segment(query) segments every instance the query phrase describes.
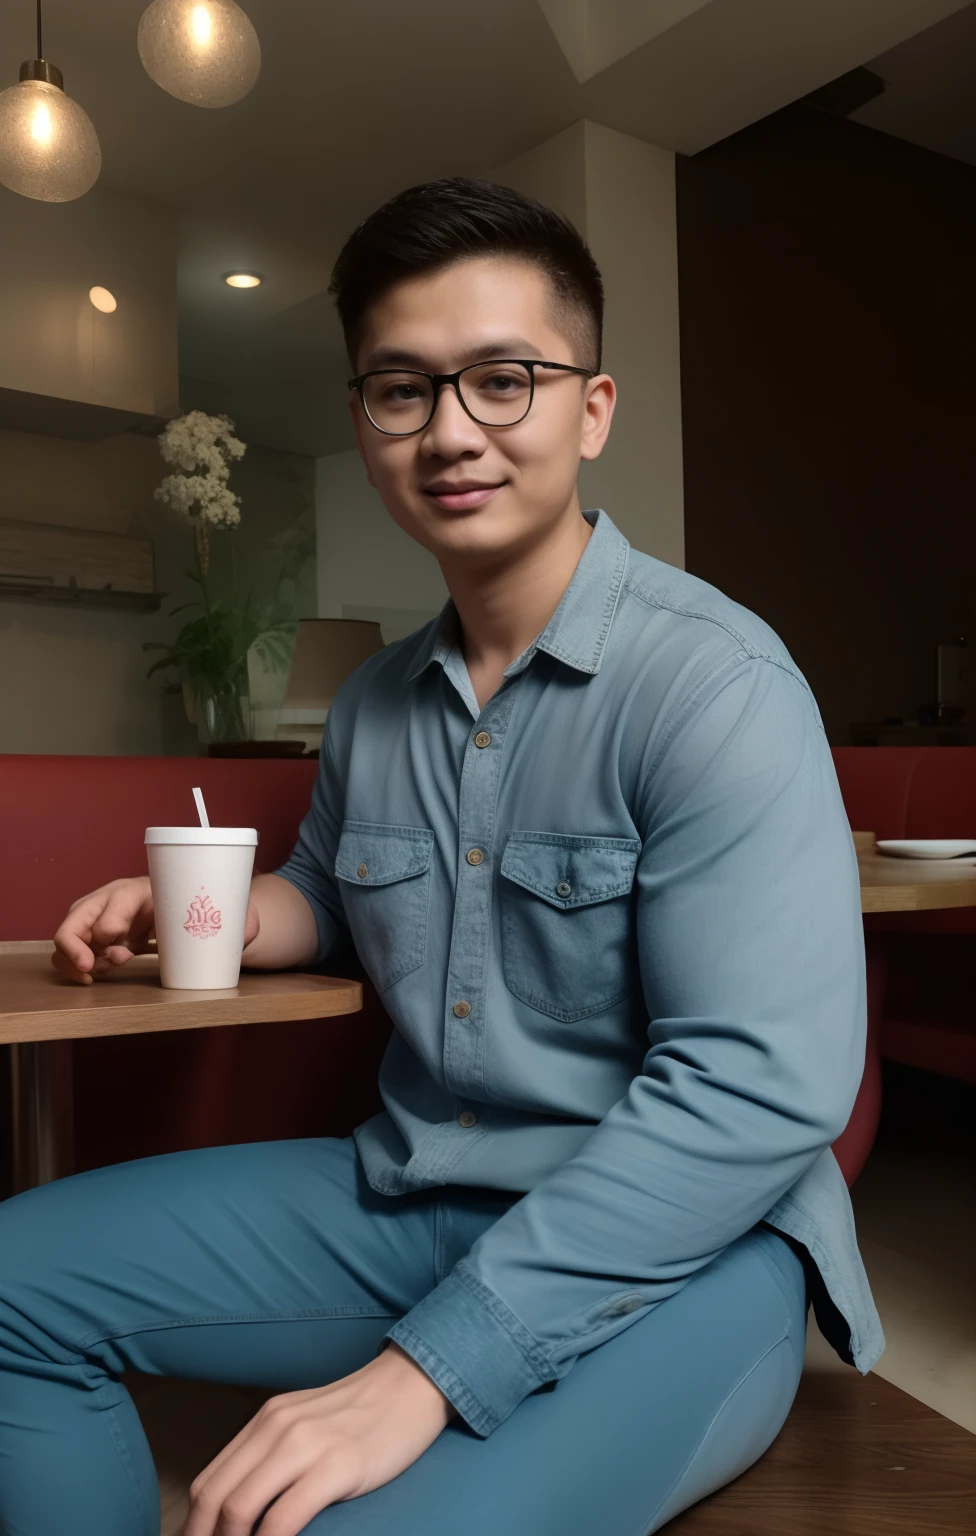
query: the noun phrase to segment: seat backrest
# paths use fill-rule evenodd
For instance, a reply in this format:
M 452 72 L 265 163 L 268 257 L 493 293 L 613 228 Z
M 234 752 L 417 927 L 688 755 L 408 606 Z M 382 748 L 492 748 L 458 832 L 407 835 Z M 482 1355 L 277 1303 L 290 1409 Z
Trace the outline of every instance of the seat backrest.
M 935 838 L 976 838 L 976 746 L 923 749 L 912 775 L 904 836 Z
M 976 747 L 834 747 L 832 753 L 850 825 L 857 830 L 873 830 L 879 838 L 901 838 L 976 837 Z
M 188 825 L 196 821 L 192 787 L 201 786 L 212 825 L 256 827 L 259 835 L 255 871 L 271 871 L 285 860 L 294 845 L 300 822 L 309 806 L 317 765 L 315 760 L 164 758 L 0 754 L 0 940 L 51 938 L 73 900 L 111 879 L 147 872 L 144 837 L 146 825 Z
M 853 830 L 874 831 L 878 838 L 905 838 L 914 775 L 925 749 L 894 747 L 834 747 L 832 753 L 842 795 L 850 824 Z
M 878 838 L 976 838 L 976 747 L 834 747 L 833 756 L 844 803 L 852 830 L 873 830 Z M 976 907 L 874 915 L 866 917 L 866 926 L 873 931 L 956 934 L 976 934 Z

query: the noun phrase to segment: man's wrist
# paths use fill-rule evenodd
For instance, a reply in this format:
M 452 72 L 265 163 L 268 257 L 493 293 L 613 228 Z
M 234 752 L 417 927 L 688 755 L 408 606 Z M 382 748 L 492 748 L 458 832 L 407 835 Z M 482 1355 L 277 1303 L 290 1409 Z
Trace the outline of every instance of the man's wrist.
M 395 1340 L 387 1340 L 383 1349 L 373 1363 L 375 1367 L 385 1362 L 390 1373 L 415 1387 L 434 1404 L 438 1405 L 443 1411 L 445 1423 L 457 1416 L 457 1409 L 415 1360 Z

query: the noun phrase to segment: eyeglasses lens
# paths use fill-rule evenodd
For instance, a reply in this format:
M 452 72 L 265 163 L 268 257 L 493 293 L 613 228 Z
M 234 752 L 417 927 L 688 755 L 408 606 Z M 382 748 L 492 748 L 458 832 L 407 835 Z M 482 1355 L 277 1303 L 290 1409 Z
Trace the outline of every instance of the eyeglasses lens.
M 464 370 L 459 381 L 461 394 L 465 405 L 474 418 L 482 424 L 501 426 L 514 424 L 525 415 L 531 396 L 531 371 L 516 363 L 486 363 Z M 371 375 L 363 383 L 364 402 L 370 417 L 379 428 L 389 433 L 404 434 L 420 429 L 431 415 L 432 389 L 429 379 L 420 374 L 406 370 Z

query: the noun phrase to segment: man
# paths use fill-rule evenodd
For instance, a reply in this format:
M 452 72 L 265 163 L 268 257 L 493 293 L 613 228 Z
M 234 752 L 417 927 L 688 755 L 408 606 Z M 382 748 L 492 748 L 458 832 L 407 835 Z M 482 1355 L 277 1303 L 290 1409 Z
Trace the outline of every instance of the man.
M 863 1067 L 866 991 L 855 856 L 816 702 L 782 643 L 763 621 L 700 580 L 632 549 L 604 511 L 580 512 L 577 465 L 602 451 L 616 394 L 601 366 L 602 283 L 581 236 L 554 212 L 505 188 L 458 178 L 406 190 L 366 220 L 339 255 L 332 284 L 353 370 L 350 406 L 365 470 L 395 522 L 437 557 L 451 595 L 439 621 L 371 658 L 344 684 L 330 712 L 311 806 L 287 865 L 254 881 L 243 962 L 261 968 L 329 963 L 352 941 L 396 1025 L 379 1077 L 385 1109 L 348 1137 L 227 1147 L 135 1161 L 46 1185 L 0 1207 L 0 1528 L 10 1536 L 149 1536 L 157 1530 L 153 1466 L 122 1370 L 269 1385 L 278 1392 L 193 1483 L 187 1536 L 359 1536 L 633 1535 L 652 1530 L 754 1462 L 780 1430 L 795 1393 L 803 1355 L 808 1283 L 821 1323 L 844 1358 L 867 1371 L 882 1344 L 832 1143 L 845 1126 Z M 75 980 L 126 962 L 151 931 L 151 894 L 145 877 L 118 881 L 76 902 L 56 935 L 56 963 Z

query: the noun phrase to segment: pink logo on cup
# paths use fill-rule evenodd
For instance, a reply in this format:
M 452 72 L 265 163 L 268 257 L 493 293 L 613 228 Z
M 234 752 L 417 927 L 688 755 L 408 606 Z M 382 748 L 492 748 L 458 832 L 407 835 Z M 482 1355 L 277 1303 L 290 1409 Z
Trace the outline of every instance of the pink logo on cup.
M 201 893 L 192 899 L 188 909 L 187 920 L 183 925 L 186 931 L 194 937 L 205 939 L 213 936 L 221 930 L 221 914 L 201 886 Z

